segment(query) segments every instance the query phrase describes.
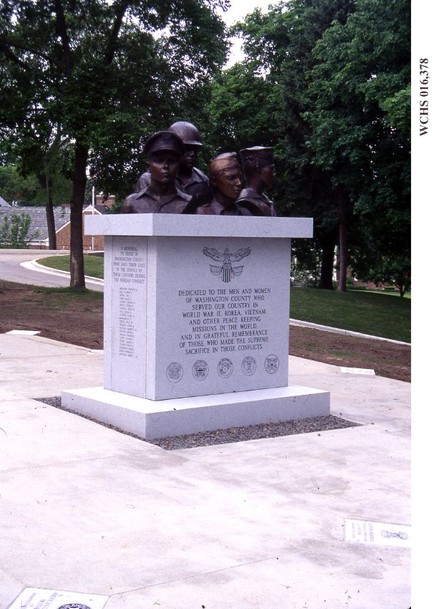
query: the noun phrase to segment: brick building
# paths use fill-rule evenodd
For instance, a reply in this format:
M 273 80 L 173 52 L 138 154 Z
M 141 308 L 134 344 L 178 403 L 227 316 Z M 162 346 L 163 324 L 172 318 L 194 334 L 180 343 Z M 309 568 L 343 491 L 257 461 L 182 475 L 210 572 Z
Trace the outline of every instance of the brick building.
M 11 205 L 2 199 L 0 203 L 0 224 L 4 216 L 23 213 L 27 213 L 31 217 L 31 221 L 28 235 L 30 236 L 29 248 L 38 249 L 48 249 L 49 245 L 46 211 L 45 207 Z M 70 205 L 62 205 L 60 206 L 55 206 L 53 211 L 56 230 L 56 244 L 58 250 L 69 250 L 70 246 Z M 115 197 L 111 196 L 107 198 L 97 194 L 96 199 L 95 206 L 89 205 L 83 208 L 83 216 L 90 215 L 100 215 L 109 212 L 115 201 Z M 93 236 L 83 235 L 83 242 L 84 251 L 102 251 L 104 247 L 104 238 L 101 236 Z

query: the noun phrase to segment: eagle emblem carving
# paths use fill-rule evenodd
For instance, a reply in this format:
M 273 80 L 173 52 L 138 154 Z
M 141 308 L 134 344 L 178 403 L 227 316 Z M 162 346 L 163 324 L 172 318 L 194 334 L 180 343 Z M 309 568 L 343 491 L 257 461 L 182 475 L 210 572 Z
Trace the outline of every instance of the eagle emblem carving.
M 251 251 L 249 247 L 239 249 L 233 253 L 227 248 L 222 252 L 214 248 L 203 247 L 203 254 L 215 261 L 220 263 L 220 265 L 214 265 L 210 264 L 210 270 L 213 275 L 218 276 L 226 283 L 230 282 L 232 278 L 240 276 L 242 274 L 244 266 L 233 266 L 233 263 L 237 262 L 250 255 Z

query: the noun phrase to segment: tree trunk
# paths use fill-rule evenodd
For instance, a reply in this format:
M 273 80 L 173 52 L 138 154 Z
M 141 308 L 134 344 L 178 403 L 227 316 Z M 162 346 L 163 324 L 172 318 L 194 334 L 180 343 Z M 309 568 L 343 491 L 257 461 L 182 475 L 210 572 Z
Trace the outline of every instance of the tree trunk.
M 329 234 L 319 240 L 322 248 L 322 252 L 321 267 L 319 288 L 331 290 L 333 289 L 333 278 L 334 258 L 337 235 L 336 231 L 331 231 Z
M 52 192 L 52 180 L 47 171 L 46 172 L 38 174 L 38 181 L 41 188 L 45 191 L 46 195 L 46 202 L 45 206 L 48 235 L 48 248 L 51 250 L 55 250 L 57 246 L 56 243 L 56 231 L 54 219 L 53 205 Z
M 46 177 L 46 192 L 47 196 L 46 203 L 46 215 L 48 232 L 49 246 L 50 250 L 57 250 L 56 230 L 54 218 L 53 204 L 52 191 L 52 182 L 51 178 Z
M 339 232 L 339 268 L 338 287 L 338 291 L 345 292 L 346 290 L 347 266 L 348 261 L 347 250 L 347 200 L 348 198 L 344 188 L 339 190 L 338 197 Z
M 77 290 L 83 290 L 86 288 L 85 281 L 84 264 L 83 243 L 83 218 L 82 214 L 85 195 L 86 181 L 87 181 L 86 172 L 89 148 L 84 144 L 76 143 L 75 148 L 74 170 L 73 177 L 73 193 L 71 205 L 70 224 L 71 233 L 70 238 L 70 287 Z

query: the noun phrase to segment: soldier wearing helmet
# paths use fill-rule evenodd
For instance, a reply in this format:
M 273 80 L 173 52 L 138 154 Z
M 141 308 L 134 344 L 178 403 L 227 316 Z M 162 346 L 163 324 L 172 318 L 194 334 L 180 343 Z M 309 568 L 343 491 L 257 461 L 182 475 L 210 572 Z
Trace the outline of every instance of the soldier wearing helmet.
M 196 206 L 204 204 L 210 201 L 212 197 L 212 193 L 207 176 L 199 169 L 195 166 L 198 158 L 198 154 L 203 145 L 197 128 L 191 123 L 184 121 L 179 121 L 172 124 L 167 130 L 174 133 L 183 141 L 185 148 L 185 152 L 180 163 L 176 183 L 177 187 L 184 192 L 193 197 L 190 207 L 194 210 Z M 150 181 L 148 172 L 141 176 L 138 182 L 137 191 L 142 188 Z
M 204 203 L 211 199 L 212 194 L 209 185 L 208 177 L 199 169 L 195 166 L 197 162 L 198 154 L 203 146 L 198 129 L 191 123 L 184 121 L 179 121 L 174 123 L 169 127 L 169 131 L 176 133 L 182 140 L 185 146 L 185 154 L 181 161 L 177 180 L 180 189 L 192 196 L 202 197 L 200 203 Z
M 147 184 L 140 190 L 128 196 L 122 204 L 121 213 L 184 213 L 192 198 L 177 188 L 176 179 L 181 159 L 185 151 L 183 142 L 175 133 L 168 131 L 161 131 L 152 135 L 145 144 L 145 153 L 147 158 L 149 178 Z

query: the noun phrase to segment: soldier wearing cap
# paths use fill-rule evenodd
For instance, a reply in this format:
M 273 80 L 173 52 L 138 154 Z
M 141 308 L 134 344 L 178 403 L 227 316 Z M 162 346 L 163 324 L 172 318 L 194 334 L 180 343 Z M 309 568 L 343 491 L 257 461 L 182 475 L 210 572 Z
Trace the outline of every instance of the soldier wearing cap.
M 209 182 L 213 191 L 213 197 L 210 203 L 197 208 L 196 213 L 204 215 L 242 215 L 235 203 L 242 189 L 243 181 L 242 172 L 235 152 L 221 154 L 212 160 L 209 166 Z
M 246 179 L 246 187 L 242 190 L 238 199 L 237 204 L 243 215 L 278 216 L 273 202 L 264 194 L 264 190 L 269 188 L 273 185 L 275 174 L 273 148 L 260 146 L 242 149 L 240 153 L 243 171 Z
M 149 182 L 139 191 L 128 196 L 123 203 L 120 213 L 184 213 L 191 197 L 176 187 L 176 178 L 179 167 L 180 161 L 184 153 L 184 145 L 182 141 L 175 133 L 168 131 L 160 131 L 151 136 L 147 141 L 144 149 L 147 159 L 148 169 L 150 176 Z
M 208 177 L 199 169 L 195 165 L 197 162 L 199 152 L 203 146 L 199 132 L 193 124 L 186 121 L 177 121 L 170 126 L 167 130 L 176 134 L 183 141 L 185 148 L 185 153 L 181 159 L 176 182 L 176 187 L 193 197 L 190 207 L 195 207 L 210 201 L 212 197 L 212 193 L 209 183 Z M 150 178 L 149 172 L 145 172 L 139 179 L 136 190 L 140 190 L 149 184 Z

